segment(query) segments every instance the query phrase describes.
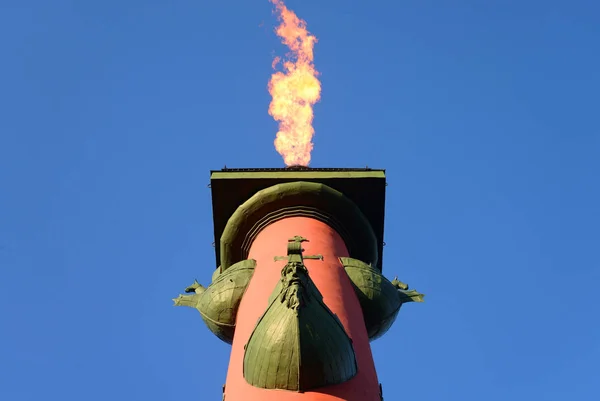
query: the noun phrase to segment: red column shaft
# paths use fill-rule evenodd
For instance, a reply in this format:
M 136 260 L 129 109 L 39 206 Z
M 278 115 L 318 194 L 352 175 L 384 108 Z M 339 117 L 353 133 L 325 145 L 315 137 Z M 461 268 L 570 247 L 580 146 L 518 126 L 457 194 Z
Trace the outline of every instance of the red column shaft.
M 273 223 L 261 231 L 251 246 L 248 258 L 257 260 L 255 272 L 241 302 L 238 312 L 225 390 L 226 401 L 330 401 L 334 400 L 363 401 L 380 401 L 379 386 L 361 308 L 350 281 L 337 257 L 349 256 L 345 245 L 339 234 L 326 224 L 314 219 L 302 217 L 291 217 Z M 254 387 L 246 382 L 243 376 L 244 345 L 248 342 L 258 320 L 268 307 L 268 299 L 280 278 L 285 261 L 274 261 L 274 256 L 283 256 L 287 254 L 287 240 L 298 234 L 310 241 L 304 243 L 305 255 L 322 254 L 325 260 L 305 260 L 305 264 L 313 281 L 322 294 L 325 304 L 338 316 L 346 331 L 353 341 L 358 367 L 358 374 L 348 382 L 303 393 L 280 390 L 270 390 Z

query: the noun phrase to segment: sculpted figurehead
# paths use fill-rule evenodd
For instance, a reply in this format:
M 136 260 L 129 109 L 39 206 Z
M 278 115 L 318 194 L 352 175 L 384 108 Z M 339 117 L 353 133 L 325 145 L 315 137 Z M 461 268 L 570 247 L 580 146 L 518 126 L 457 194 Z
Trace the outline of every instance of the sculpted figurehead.
M 322 255 L 303 255 L 302 243 L 307 239 L 297 236 L 288 241 L 288 257 L 275 257 L 275 260 L 288 260 L 281 270 L 281 277 L 269 299 L 269 305 L 259 320 L 245 347 L 243 371 L 246 382 L 256 387 L 294 391 L 304 391 L 328 385 L 346 382 L 356 375 L 358 367 L 352 342 L 340 320 L 323 301 L 323 296 L 311 278 L 309 272 L 304 264 L 304 259 L 314 259 L 323 260 Z
M 305 266 L 299 262 L 292 262 L 287 264 L 286 264 L 282 270 L 282 277 L 281 279 L 283 287 L 280 296 L 280 301 L 285 304 L 287 308 L 297 311 L 308 303 L 308 287 L 309 283 L 308 272 Z

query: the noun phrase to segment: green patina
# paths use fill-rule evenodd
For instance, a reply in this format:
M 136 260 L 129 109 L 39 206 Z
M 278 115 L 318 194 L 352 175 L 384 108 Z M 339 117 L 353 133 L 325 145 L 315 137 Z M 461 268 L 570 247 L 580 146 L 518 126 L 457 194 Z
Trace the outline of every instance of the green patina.
M 378 240 L 369 222 L 355 203 L 338 191 L 324 184 L 313 182 L 296 181 L 274 185 L 259 191 L 240 206 L 236 210 L 229 219 L 220 239 L 220 249 L 221 269 L 225 270 L 238 261 L 246 258 L 250 245 L 261 229 L 273 222 L 287 217 L 300 216 L 310 217 L 327 223 L 341 235 L 352 257 L 368 261 L 374 265 L 378 265 L 379 257 Z
M 219 338 L 225 342 L 232 344 L 238 308 L 244 293 L 254 272 L 256 262 L 250 259 L 239 262 L 232 266 L 227 271 L 221 272 L 220 268 L 215 271 L 212 282 L 206 289 L 196 281 L 189 287 L 185 289 L 186 293 L 195 293 L 192 295 L 181 295 L 173 300 L 176 306 L 187 306 L 197 309 L 208 328 Z
M 271 294 L 269 307 L 258 322 L 245 348 L 243 372 L 246 381 L 253 386 L 268 389 L 276 389 L 302 392 L 325 386 L 343 383 L 355 376 L 357 372 L 357 364 L 352 342 L 338 318 L 323 302 L 323 297 L 309 276 L 308 271 L 303 263 L 302 242 L 307 240 L 298 236 L 289 240 L 287 262 L 281 273 L 281 279 Z
M 351 280 L 361 306 L 369 338 L 372 341 L 384 335 L 393 324 L 403 303 L 412 302 L 423 302 L 424 295 L 414 290 L 409 290 L 409 286 L 401 282 L 396 278 L 391 282 L 382 275 L 378 270 L 359 260 L 341 256 L 340 261 Z

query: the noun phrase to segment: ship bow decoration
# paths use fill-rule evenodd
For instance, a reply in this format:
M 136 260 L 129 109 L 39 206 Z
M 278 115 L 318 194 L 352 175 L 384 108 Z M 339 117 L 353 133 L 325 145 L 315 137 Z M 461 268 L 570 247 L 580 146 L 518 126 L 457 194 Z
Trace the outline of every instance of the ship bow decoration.
M 268 389 L 276 389 L 301 392 L 325 386 L 343 383 L 355 376 L 357 372 L 356 358 L 351 340 L 338 318 L 324 303 L 322 295 L 315 285 L 302 261 L 301 248 L 297 246 L 300 237 L 294 237 L 288 247 L 288 262 L 281 271 L 281 279 L 271 294 L 269 306 L 258 322 L 245 348 L 243 368 L 245 380 L 253 386 Z
M 256 264 L 256 260 L 248 259 L 234 264 L 228 270 L 217 269 L 213 275 L 211 283 L 206 289 L 196 281 L 184 291 L 194 295 L 180 295 L 173 300 L 176 306 L 188 306 L 197 309 L 208 328 L 220 339 L 229 344 L 232 343 L 235 330 L 235 324 L 238 310 L 241 300 L 252 277 Z
M 341 256 L 340 261 L 349 277 L 352 283 L 362 309 L 365 323 L 370 341 L 374 340 L 385 334 L 393 324 L 403 303 L 412 302 L 423 302 L 424 295 L 414 290 L 410 290 L 408 285 L 403 283 L 396 279 L 389 281 L 376 269 L 360 260 Z

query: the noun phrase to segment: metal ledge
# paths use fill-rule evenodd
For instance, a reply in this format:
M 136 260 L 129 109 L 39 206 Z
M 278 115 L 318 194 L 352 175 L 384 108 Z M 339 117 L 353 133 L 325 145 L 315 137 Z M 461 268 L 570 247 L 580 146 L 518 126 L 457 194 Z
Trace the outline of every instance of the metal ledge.
M 385 170 L 364 168 L 324 168 L 291 167 L 287 168 L 261 168 L 231 169 L 227 168 L 220 170 L 211 171 L 211 183 L 216 263 L 219 267 L 221 259 L 220 240 L 228 221 L 237 209 L 241 205 L 258 192 L 266 188 L 282 183 L 300 181 L 322 183 L 340 192 L 354 203 L 359 208 L 370 224 L 376 237 L 379 257 L 376 267 L 381 270 L 381 263 L 382 259 L 385 209 Z

